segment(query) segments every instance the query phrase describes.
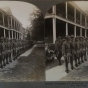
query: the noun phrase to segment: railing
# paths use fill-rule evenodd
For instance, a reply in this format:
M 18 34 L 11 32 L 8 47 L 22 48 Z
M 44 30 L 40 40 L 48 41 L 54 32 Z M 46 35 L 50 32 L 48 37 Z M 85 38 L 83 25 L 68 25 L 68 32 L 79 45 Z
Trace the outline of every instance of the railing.
M 88 24 L 86 24 L 86 27 L 88 27 Z
M 4 26 L 3 25 L 3 21 L 0 21 L 0 25 Z
M 57 11 L 57 15 L 59 15 L 61 17 L 66 18 L 66 13 L 64 11 L 60 10 Z
M 75 22 L 75 21 L 74 17 L 68 14 L 68 18 L 67 16 L 68 20 L 69 20 L 73 22 Z
M 72 16 L 68 14 L 67 14 L 63 11 L 59 9 L 58 9 L 56 13 L 56 15 L 57 15 L 61 17 L 66 19 L 66 15 L 67 15 L 67 19 L 73 22 L 75 22 L 75 20 L 74 16 Z M 79 18 L 76 18 L 76 23 L 81 25 L 84 26 L 85 26 L 85 22 L 83 22 L 81 23 Z M 45 15 L 53 15 L 53 13 L 48 13 Z
M 76 19 L 76 23 L 79 24 L 80 24 L 80 21 L 77 17 Z
M 8 27 L 8 23 L 4 23 L 4 27 Z
M 85 22 L 82 22 L 82 25 L 85 26 Z

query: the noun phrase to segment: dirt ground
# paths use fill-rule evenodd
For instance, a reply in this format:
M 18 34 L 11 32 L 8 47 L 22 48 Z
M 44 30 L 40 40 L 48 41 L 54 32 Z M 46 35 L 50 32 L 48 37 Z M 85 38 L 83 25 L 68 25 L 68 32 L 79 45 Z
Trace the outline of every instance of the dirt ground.
M 44 47 L 35 47 L 35 48 L 31 53 L 31 54 L 26 57 L 23 57 L 23 56 L 18 59 L 14 62 L 10 63 L 12 64 L 16 64 L 12 67 L 10 67 L 10 66 L 2 70 L 0 70 L 0 82 L 20 82 L 21 80 L 21 82 L 36 81 L 45 81 L 45 64 L 44 51 Z

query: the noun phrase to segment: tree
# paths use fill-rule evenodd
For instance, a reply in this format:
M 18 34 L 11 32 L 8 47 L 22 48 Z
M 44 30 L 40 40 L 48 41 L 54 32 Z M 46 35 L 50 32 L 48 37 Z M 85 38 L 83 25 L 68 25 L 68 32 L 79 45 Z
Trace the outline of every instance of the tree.
M 35 40 L 41 41 L 42 40 L 43 42 L 44 38 L 44 19 L 43 15 L 40 10 L 36 10 L 31 14 L 31 18 L 30 21 L 31 19 L 32 31 L 31 29 L 32 34 L 32 38 Z

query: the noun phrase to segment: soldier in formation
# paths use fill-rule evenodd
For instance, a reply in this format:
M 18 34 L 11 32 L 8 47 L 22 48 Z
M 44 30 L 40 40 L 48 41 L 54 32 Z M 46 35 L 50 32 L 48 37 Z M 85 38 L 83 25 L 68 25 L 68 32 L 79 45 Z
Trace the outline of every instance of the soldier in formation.
M 78 67 L 81 63 L 84 63 L 84 61 L 87 61 L 88 49 L 88 38 L 85 38 L 81 36 L 77 36 L 76 39 L 72 34 L 71 36 L 67 36 L 63 39 L 60 38 L 62 37 L 58 37 L 55 42 L 55 53 L 57 58 L 59 62 L 59 65 L 61 65 L 61 59 L 62 55 L 64 58 L 66 70 L 64 70 L 68 73 L 70 70 L 69 69 L 72 69 L 73 71 L 74 67 Z M 74 61 L 75 65 L 73 63 Z M 70 68 L 69 67 L 70 64 Z
M 0 40 L 0 68 L 2 68 L 7 64 L 8 64 L 14 60 L 17 59 L 18 56 L 24 52 L 26 51 L 24 50 L 27 50 L 30 45 L 27 40 L 22 40 L 20 39 L 16 40 L 18 39 L 13 39 L 5 38 L 1 37 Z

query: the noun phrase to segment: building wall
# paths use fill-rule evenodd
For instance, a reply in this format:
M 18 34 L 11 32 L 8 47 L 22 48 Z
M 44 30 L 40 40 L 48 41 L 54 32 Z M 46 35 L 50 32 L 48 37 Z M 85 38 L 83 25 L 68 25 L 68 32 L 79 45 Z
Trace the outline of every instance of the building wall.
M 74 35 L 75 37 L 79 35 L 80 36 L 88 37 L 88 32 L 87 34 L 88 28 L 88 17 L 86 13 L 85 13 L 73 3 L 65 2 L 66 3 L 61 3 L 52 7 L 51 10 L 48 15 L 45 16 L 45 21 L 46 19 L 45 23 L 45 25 L 48 19 L 52 19 L 53 20 L 51 25 L 50 24 L 48 21 L 47 26 L 54 26 L 51 28 L 53 28 L 52 33 L 53 31 L 52 38 L 54 44 L 57 37 L 58 36 L 64 37 L 62 35 L 66 36 L 67 35 Z M 49 27 L 47 29 L 45 26 L 45 31 L 48 30 Z M 56 32 L 61 32 L 61 34 L 60 34 Z M 63 33 L 64 32 L 65 32 L 65 34 Z M 60 28 L 59 26 L 60 24 Z M 63 32 L 62 31 L 63 30 Z

